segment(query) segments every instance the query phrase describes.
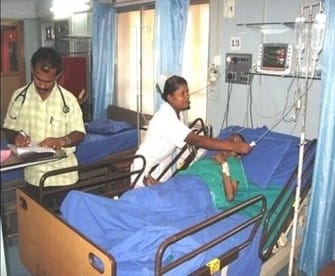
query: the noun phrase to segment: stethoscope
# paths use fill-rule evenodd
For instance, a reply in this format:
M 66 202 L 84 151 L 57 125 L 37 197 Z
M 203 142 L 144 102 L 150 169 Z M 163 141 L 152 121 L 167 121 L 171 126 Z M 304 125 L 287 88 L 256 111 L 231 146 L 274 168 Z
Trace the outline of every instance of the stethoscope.
M 26 96 L 28 89 L 33 82 L 32 80 L 15 98 L 12 105 L 11 106 L 9 112 L 9 116 L 10 118 L 15 120 L 17 119 L 19 114 L 26 99 Z M 56 84 L 62 99 L 63 103 L 63 111 L 64 113 L 68 113 L 70 110 L 70 109 L 65 100 L 62 89 L 61 88 L 58 84 L 58 83 Z M 11 112 L 15 103 L 19 103 L 18 102 L 20 99 L 21 97 L 21 102 L 19 106 L 15 115 L 12 115 Z

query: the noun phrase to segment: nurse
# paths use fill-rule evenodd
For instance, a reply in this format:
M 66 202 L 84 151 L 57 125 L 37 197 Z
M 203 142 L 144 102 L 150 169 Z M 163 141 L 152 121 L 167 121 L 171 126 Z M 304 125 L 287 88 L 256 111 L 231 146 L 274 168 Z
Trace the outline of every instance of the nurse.
M 187 81 L 183 77 L 177 76 L 171 76 L 166 80 L 161 98 L 165 101 L 150 121 L 148 127 L 146 134 L 136 153 L 136 154 L 143 155 L 146 161 L 146 166 L 144 172 L 135 185 L 136 188 L 145 186 L 142 179 L 150 174 L 155 180 L 171 161 L 178 150 L 183 147 L 185 143 L 209 150 L 230 151 L 240 154 L 247 154 L 252 148 L 246 143 L 241 141 L 223 140 L 218 139 L 196 134 L 183 122 L 183 116 L 182 112 L 190 108 L 190 101 L 188 85 Z M 173 173 L 172 167 L 159 181 L 166 181 Z M 132 165 L 132 170 L 138 169 L 142 166 L 142 162 L 136 160 Z M 156 168 L 151 172 L 154 167 Z

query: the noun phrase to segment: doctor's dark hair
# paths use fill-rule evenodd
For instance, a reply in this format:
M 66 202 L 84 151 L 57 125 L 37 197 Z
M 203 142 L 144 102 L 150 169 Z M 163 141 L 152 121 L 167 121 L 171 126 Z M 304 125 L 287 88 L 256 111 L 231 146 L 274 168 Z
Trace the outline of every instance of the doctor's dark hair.
M 31 62 L 31 66 L 34 70 L 37 66 L 42 70 L 47 73 L 50 69 L 56 69 L 56 71 L 57 75 L 62 72 L 63 67 L 62 66 L 62 62 L 60 54 L 54 49 L 49 47 L 41 47 L 32 55 Z
M 168 95 L 172 95 L 179 87 L 181 85 L 188 85 L 187 80 L 182 77 L 174 75 L 170 77 L 165 81 L 163 92 L 161 95 L 162 99 L 165 101 L 167 101 L 167 97 Z

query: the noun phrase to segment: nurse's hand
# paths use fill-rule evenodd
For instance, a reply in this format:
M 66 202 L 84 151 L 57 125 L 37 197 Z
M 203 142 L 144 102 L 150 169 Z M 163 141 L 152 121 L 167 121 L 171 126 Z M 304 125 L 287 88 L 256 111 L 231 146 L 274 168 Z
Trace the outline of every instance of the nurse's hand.
M 251 150 L 252 148 L 248 143 L 239 141 L 232 141 L 233 144 L 232 145 L 233 150 L 231 150 L 239 154 L 248 154 Z

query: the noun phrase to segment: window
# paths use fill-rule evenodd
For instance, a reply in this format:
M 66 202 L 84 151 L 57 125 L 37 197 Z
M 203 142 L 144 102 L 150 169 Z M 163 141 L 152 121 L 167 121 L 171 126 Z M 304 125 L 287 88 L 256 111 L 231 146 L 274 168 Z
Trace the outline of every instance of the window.
M 198 4 L 196 5 L 191 5 L 188 17 L 188 22 L 185 42 L 185 46 L 182 75 L 187 79 L 191 96 L 191 108 L 188 112 L 188 119 L 190 122 L 199 117 L 206 120 L 207 83 L 208 59 L 209 31 L 209 4 Z
M 153 67 L 154 61 L 153 56 L 154 14 L 154 9 L 149 10 L 124 12 L 118 14 L 117 47 L 117 87 L 116 100 L 118 105 L 124 107 L 129 108 L 133 110 L 137 110 L 137 100 L 142 92 L 142 104 L 140 104 L 142 112 L 153 113 L 153 82 L 154 76 Z
M 156 93 L 154 86 L 154 59 L 153 52 L 154 30 L 154 9 L 143 9 L 132 11 L 122 12 L 118 13 L 117 58 L 117 82 L 116 103 L 120 106 L 132 109 L 137 111 L 137 106 L 143 112 L 152 114 L 154 111 L 154 106 L 153 93 Z M 188 80 L 191 97 L 191 110 L 188 111 L 188 119 L 191 121 L 198 117 L 205 119 L 206 113 L 207 72 L 208 62 L 209 3 L 203 4 L 195 4 L 190 6 L 185 44 L 182 76 Z

